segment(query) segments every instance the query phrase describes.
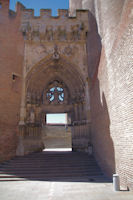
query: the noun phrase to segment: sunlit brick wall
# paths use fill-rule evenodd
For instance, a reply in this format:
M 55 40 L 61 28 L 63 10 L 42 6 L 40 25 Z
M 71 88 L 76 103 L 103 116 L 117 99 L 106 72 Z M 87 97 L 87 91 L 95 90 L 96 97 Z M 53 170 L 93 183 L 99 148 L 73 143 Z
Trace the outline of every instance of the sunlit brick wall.
M 17 141 L 17 137 L 19 117 L 20 104 L 21 90 L 22 70 L 23 56 L 23 52 L 24 48 L 23 39 L 22 35 L 19 30 L 20 20 L 20 16 L 21 14 L 18 5 L 18 11 L 17 15 L 14 13 L 9 12 L 9 1 L 1 0 L 0 17 L 0 161 L 6 160 L 10 158 L 15 155 Z
M 104 171 L 110 176 L 115 172 L 119 174 L 121 182 L 121 186 L 128 187 L 132 190 L 133 184 L 133 162 L 132 158 L 133 152 L 133 108 L 132 100 L 133 96 L 133 67 L 132 63 L 133 47 L 133 22 L 132 24 L 133 15 L 132 13 L 133 3 L 131 0 L 123 1 L 106 1 L 102 0 L 97 2 L 95 8 L 96 18 L 99 32 L 101 39 L 102 48 L 100 62 L 98 69 L 98 74 L 93 77 L 93 83 L 91 88 L 92 134 L 95 155 L 101 166 Z

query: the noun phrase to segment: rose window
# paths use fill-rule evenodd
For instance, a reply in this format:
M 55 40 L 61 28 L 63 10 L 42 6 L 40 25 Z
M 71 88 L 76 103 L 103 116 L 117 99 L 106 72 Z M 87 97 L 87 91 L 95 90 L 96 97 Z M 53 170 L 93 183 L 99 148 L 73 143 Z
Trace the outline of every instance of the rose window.
M 56 86 L 51 88 L 47 91 L 46 97 L 50 104 L 51 103 L 57 103 L 55 104 L 60 103 L 64 101 L 64 89 L 60 87 Z

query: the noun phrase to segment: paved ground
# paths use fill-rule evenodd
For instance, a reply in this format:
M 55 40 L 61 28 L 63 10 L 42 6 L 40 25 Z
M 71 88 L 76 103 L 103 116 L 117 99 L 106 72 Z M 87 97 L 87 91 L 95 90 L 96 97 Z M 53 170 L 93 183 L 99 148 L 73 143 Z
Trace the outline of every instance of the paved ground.
M 55 182 L 35 181 L 14 181 L 10 182 L 0 182 L 0 200 L 133 200 L 133 192 L 114 192 L 112 188 L 112 183 L 97 183 L 65 182 Z
M 113 189 L 112 183 L 102 175 L 96 176 L 93 180 L 91 175 L 90 179 L 87 174 L 83 178 L 77 174 L 76 175 L 76 179 L 73 173 L 65 178 L 61 179 L 62 175 L 59 180 L 53 179 L 53 175 L 51 181 L 45 181 L 50 180 L 42 177 L 43 173 L 38 175 L 36 179 L 31 180 L 27 178 L 18 178 L 8 178 L 4 177 L 0 179 L 0 200 L 133 200 L 133 192 L 127 192 L 129 191 L 121 192 L 114 192 Z M 76 158 L 74 153 L 72 153 L 66 152 L 62 158 L 63 151 L 71 151 L 71 149 L 57 149 L 62 153 L 58 153 L 57 160 L 54 153 L 54 159 L 50 158 L 49 162 L 50 170 L 53 165 L 55 169 L 57 168 L 56 164 L 58 164 L 61 170 L 56 170 L 55 174 L 57 175 L 65 174 L 65 171 L 63 171 L 63 164 L 66 160 L 69 165 L 73 163 L 75 167 Z M 49 152 L 50 150 L 48 149 L 48 153 L 45 152 L 41 154 L 43 155 L 37 154 L 29 155 L 28 160 L 24 160 L 24 162 L 33 162 L 33 164 L 27 163 L 23 165 L 22 159 L 19 167 L 23 172 L 24 168 L 30 166 L 30 171 L 32 170 L 32 177 L 37 172 L 38 168 L 35 170 L 36 163 L 39 164 L 39 159 L 41 162 L 40 167 L 43 160 L 47 159 L 48 164 L 48 159 L 52 154 L 53 149 L 51 149 L 51 153 Z M 18 165 L 16 161 L 16 165 L 11 165 L 12 161 L 6 164 L 16 169 Z M 9 171 L 8 175 L 12 175 L 13 171 Z M 78 163 L 79 161 L 79 157 L 81 161 L 82 160 L 79 154 L 78 157 Z M 60 159 L 64 159 L 64 160 L 59 162 Z M 67 160 L 72 157 L 69 162 Z M 94 182 L 87 182 L 89 181 L 96 181 Z M 44 158 L 43 154 L 46 154 Z M 42 156 L 38 158 L 39 155 Z M 71 168 L 72 173 L 73 168 Z M 81 173 L 78 167 L 79 172 Z M 49 173 L 50 178 L 51 174 Z M 87 159 L 88 161 L 88 156 Z M 76 166 L 74 169 L 75 170 Z

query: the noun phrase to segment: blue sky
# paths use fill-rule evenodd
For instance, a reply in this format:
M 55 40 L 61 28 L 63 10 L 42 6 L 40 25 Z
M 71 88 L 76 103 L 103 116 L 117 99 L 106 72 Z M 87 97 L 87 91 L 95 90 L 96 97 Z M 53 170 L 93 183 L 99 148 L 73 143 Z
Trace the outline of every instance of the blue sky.
M 39 15 L 39 10 L 42 8 L 46 9 L 48 8 L 52 9 L 52 15 L 56 16 L 57 15 L 57 11 L 59 8 L 62 9 L 68 9 L 69 5 L 69 0 L 19 0 L 19 2 L 21 2 L 26 8 L 30 8 L 35 9 L 35 15 Z M 15 10 L 15 5 L 17 1 L 18 0 L 10 0 L 10 9 Z

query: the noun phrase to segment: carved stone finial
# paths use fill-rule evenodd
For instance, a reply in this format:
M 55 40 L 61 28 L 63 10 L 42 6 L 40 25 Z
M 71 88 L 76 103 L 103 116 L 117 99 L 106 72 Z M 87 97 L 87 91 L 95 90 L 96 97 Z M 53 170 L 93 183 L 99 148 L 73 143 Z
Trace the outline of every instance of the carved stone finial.
M 53 59 L 56 60 L 58 60 L 60 57 L 58 50 L 58 48 L 56 44 L 54 47 Z

